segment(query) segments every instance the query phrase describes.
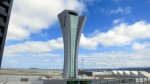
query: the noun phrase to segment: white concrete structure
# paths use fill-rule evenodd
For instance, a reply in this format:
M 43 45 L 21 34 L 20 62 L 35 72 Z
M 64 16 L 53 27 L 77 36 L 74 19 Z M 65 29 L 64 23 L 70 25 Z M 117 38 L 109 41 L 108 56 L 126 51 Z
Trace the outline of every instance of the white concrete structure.
M 131 72 L 130 76 L 133 77 L 138 77 L 138 71 L 131 71 Z
M 117 75 L 117 70 L 113 70 L 112 73 L 112 75 Z
M 110 71 L 107 71 L 103 72 L 92 72 L 92 76 L 97 76 L 108 75 L 112 75 L 112 72 Z
M 130 76 L 130 71 L 123 71 L 123 76 Z
M 119 70 L 118 72 L 117 70 L 117 75 L 119 76 L 123 76 L 123 71 Z
M 150 73 L 149 73 L 145 71 L 139 71 L 139 77 L 146 77 L 150 78 Z
M 112 73 L 112 75 L 119 76 L 124 76 L 135 77 L 139 77 L 143 78 L 146 77 L 150 78 L 150 73 L 149 73 L 145 71 L 130 71 L 124 70 L 126 71 L 122 70 L 118 70 L 117 72 L 117 70 L 113 70 Z

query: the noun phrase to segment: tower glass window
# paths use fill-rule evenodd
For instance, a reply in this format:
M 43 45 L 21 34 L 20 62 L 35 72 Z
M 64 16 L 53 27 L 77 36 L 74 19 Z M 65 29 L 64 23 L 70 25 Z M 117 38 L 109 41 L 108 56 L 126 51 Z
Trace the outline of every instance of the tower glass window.
M 77 32 L 78 20 L 78 16 L 70 15 L 71 29 L 71 33 L 70 31 L 71 35 L 71 50 L 70 48 L 71 52 L 71 63 L 70 67 L 71 65 L 70 70 L 70 77 L 74 77 L 75 75 L 75 57 L 76 59 L 75 54 L 76 40 Z

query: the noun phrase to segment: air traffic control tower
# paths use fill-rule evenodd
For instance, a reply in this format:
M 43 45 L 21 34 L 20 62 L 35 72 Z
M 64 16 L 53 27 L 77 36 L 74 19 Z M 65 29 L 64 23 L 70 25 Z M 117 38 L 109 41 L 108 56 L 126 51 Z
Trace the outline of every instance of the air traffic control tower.
M 86 20 L 86 16 L 80 16 L 79 17 L 78 12 L 71 10 L 66 10 L 62 11 L 62 12 L 58 14 L 58 18 L 61 26 L 63 36 L 64 48 L 64 61 L 63 74 L 63 78 L 68 79 L 68 78 L 71 79 L 76 79 L 78 76 L 78 50 L 80 38 L 82 30 L 83 27 Z

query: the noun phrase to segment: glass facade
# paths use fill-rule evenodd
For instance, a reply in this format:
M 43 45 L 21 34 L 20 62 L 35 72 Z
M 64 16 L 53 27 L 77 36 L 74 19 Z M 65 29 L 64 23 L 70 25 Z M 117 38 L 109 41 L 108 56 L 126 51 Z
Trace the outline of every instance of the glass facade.
M 78 26 L 78 21 L 79 17 L 78 16 L 70 15 L 70 21 L 71 25 L 70 23 L 71 27 L 71 30 L 70 28 L 71 34 L 71 48 L 70 46 L 71 54 L 71 58 L 69 59 L 71 59 L 70 63 L 71 61 L 70 65 L 71 63 L 70 68 L 70 75 L 71 79 L 73 77 L 75 77 L 75 70 L 76 72 L 75 67 L 76 67 L 75 64 L 76 60 L 75 62 L 76 58 L 76 53 L 75 49 L 77 45 L 76 44 L 77 28 Z

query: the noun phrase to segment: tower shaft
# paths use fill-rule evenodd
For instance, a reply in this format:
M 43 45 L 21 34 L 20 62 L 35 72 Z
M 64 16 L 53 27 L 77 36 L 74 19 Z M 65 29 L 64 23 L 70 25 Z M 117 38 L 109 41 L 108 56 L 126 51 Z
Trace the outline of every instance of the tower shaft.
M 85 22 L 86 18 L 85 16 L 78 16 L 78 13 L 76 11 L 70 10 L 64 10 L 62 13 L 58 14 L 58 18 L 61 26 L 63 36 L 64 48 L 64 61 L 63 76 L 65 78 L 77 78 L 78 76 L 78 50 L 80 38 L 82 29 Z

